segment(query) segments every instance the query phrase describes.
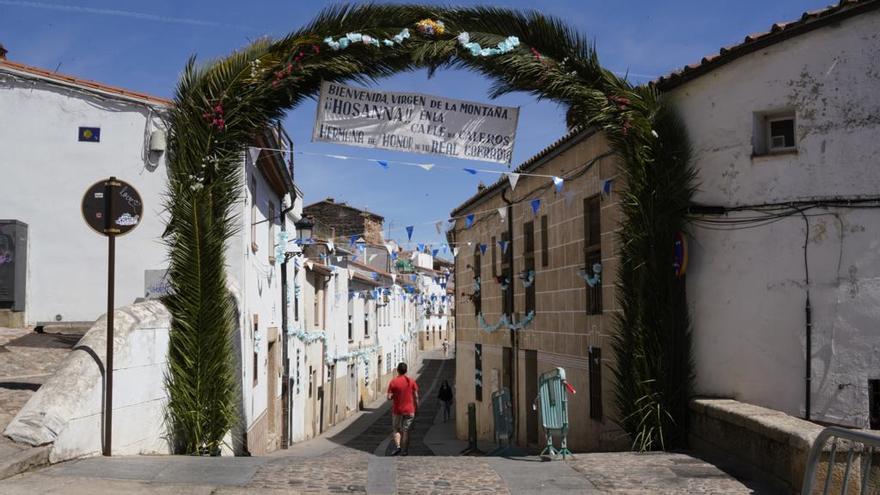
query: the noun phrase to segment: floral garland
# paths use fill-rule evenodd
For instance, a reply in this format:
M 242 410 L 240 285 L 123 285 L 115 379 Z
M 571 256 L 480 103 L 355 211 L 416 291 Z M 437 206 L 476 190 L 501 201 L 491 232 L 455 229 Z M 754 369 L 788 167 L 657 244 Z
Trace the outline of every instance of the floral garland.
M 536 275 L 534 270 L 530 270 L 527 272 L 520 273 L 520 277 L 523 281 L 523 288 L 527 288 L 531 287 L 534 283 L 535 279 L 535 275 Z
M 496 280 L 500 285 L 502 291 L 506 291 L 510 286 L 510 281 L 508 277 L 503 276 L 499 276 L 495 278 L 497 279 Z
M 470 41 L 469 33 L 463 32 L 457 36 L 460 45 L 465 49 L 469 51 L 472 56 L 483 56 L 481 57 L 494 56 L 508 53 L 521 44 L 517 36 L 510 36 L 505 39 L 492 48 L 484 48 L 478 43 Z
M 503 327 L 516 331 L 522 330 L 531 324 L 535 317 L 535 311 L 530 311 L 523 319 L 515 323 L 511 323 L 508 314 L 502 314 L 498 322 L 493 325 L 489 325 L 485 320 L 481 312 L 478 315 L 478 323 L 481 329 L 482 330 L 488 333 L 492 333 Z
M 399 44 L 410 37 L 410 32 L 408 28 L 404 28 L 401 32 L 389 39 L 378 40 L 380 39 L 371 36 L 356 32 L 349 33 L 335 41 L 332 37 L 327 37 L 322 41 L 334 51 L 343 50 L 347 48 L 353 43 L 361 43 L 365 45 L 371 45 L 377 47 L 383 46 L 390 47 Z

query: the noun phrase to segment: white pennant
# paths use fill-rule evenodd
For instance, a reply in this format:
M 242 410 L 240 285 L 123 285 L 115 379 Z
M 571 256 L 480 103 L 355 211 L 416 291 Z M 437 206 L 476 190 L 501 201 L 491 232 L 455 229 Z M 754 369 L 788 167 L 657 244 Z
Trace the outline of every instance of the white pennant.
M 328 241 L 327 244 L 328 249 L 331 253 L 335 249 L 333 241 Z
M 256 163 L 261 151 L 261 148 L 255 147 L 249 147 L 248 149 L 248 153 L 252 164 L 256 164 Z
M 336 256 L 336 261 L 338 262 L 342 262 L 343 258 L 342 256 Z
M 390 255 L 391 255 L 394 249 L 394 245 L 390 243 L 386 243 L 385 246 L 389 254 Z
M 512 190 L 515 190 L 515 188 L 519 179 L 520 175 L 520 174 L 511 172 L 506 174 L 509 180 L 510 185 Z
M 392 283 L 396 283 L 396 279 L 397 275 L 395 274 L 391 274 L 392 282 Z
M 436 221 L 435 227 L 438 234 L 442 234 L 442 229 L 443 223 L 442 221 L 438 221 L 437 223 Z
M 501 222 L 503 223 L 506 218 L 507 214 L 507 209 L 506 207 L 502 207 L 497 210 L 499 214 Z
M 424 170 L 429 171 L 434 167 L 434 164 L 419 164 L 419 167 L 423 168 Z
M 307 268 L 312 271 L 314 264 L 312 261 L 307 261 L 306 264 Z
M 456 248 L 453 248 L 452 253 L 453 253 L 453 257 L 457 257 L 458 251 L 459 250 L 456 246 Z

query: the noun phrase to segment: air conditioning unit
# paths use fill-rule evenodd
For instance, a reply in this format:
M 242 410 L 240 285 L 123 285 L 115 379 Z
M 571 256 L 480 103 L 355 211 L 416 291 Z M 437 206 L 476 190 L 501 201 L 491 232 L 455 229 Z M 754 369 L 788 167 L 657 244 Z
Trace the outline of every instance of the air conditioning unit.
M 25 311 L 25 291 L 27 260 L 27 224 L 16 220 L 0 220 L 0 309 L 11 309 L 15 311 Z

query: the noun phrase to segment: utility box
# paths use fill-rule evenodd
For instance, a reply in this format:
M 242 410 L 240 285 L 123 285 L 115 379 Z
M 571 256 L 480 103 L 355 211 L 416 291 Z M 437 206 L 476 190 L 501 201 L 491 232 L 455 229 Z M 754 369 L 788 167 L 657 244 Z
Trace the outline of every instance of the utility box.
M 27 239 L 28 227 L 25 223 L 15 220 L 0 220 L 0 310 L 5 309 L 19 312 L 23 312 L 25 308 L 27 258 Z

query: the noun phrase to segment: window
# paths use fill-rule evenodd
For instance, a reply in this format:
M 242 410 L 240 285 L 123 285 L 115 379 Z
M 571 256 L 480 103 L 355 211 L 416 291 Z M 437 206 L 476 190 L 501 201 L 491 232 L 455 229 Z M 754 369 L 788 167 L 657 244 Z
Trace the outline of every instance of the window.
M 602 279 L 605 275 L 602 271 L 600 206 L 600 197 L 598 195 L 584 199 L 584 249 L 586 282 L 586 314 L 602 314 Z
M 527 277 L 529 273 L 535 271 L 534 248 L 534 223 L 530 221 L 523 224 L 523 233 L 524 237 L 523 244 L 523 250 L 524 270 Z M 535 310 L 535 291 L 534 278 L 530 286 L 525 287 L 525 313 L 527 315 Z
M 309 365 L 309 377 L 308 396 L 310 399 L 313 395 L 314 385 L 314 374 L 313 367 Z
M 363 318 L 364 332 L 364 336 L 365 338 L 369 338 L 370 334 L 369 327 L 369 314 L 367 310 L 368 304 L 365 300 L 365 308 Z
M 268 201 L 268 208 L 267 229 L 268 235 L 267 250 L 269 263 L 274 264 L 276 260 L 275 257 L 275 222 L 276 220 L 275 205 L 272 201 Z
M 253 331 L 252 335 L 253 347 L 253 361 L 252 365 L 253 381 L 253 386 L 256 387 L 258 383 L 259 368 L 258 365 L 258 345 L 257 336 L 259 332 L 259 315 L 254 313 L 253 318 Z
M 589 363 L 589 395 L 590 419 L 602 420 L 602 404 L 601 381 L 601 349 L 596 347 L 590 347 L 588 355 Z
M 257 215 L 258 211 L 257 204 L 257 184 L 255 176 L 251 175 L 251 213 L 250 217 L 251 223 L 251 248 L 254 253 L 256 253 L 258 249 L 257 238 Z
M 481 290 L 482 285 L 481 274 L 481 256 L 479 243 L 476 243 L 474 253 L 473 264 L 472 268 L 474 280 L 473 294 L 474 316 L 481 314 Z
M 768 119 L 768 135 L 769 151 L 789 150 L 795 148 L 794 139 L 794 121 L 793 117 L 782 117 L 784 118 Z
M 492 274 L 493 277 L 497 277 L 497 244 L 496 237 L 492 236 L 491 239 L 491 252 Z
M 350 343 L 353 342 L 353 315 L 349 314 L 348 317 L 348 340 Z
M 295 290 L 294 293 L 294 321 L 300 321 L 300 317 L 299 306 L 300 296 L 299 291 Z M 296 287 L 299 279 L 299 269 L 294 267 L 294 283 Z
M 475 371 L 475 400 L 482 401 L 483 392 L 482 375 L 482 344 L 475 344 L 475 353 L 474 357 L 475 361 L 474 367 Z
M 502 292 L 502 313 L 509 316 L 513 311 L 513 295 L 514 297 L 512 270 L 513 246 L 507 231 L 503 232 L 501 238 L 502 244 L 506 245 L 507 249 L 502 252 L 501 275 L 502 279 L 508 284 L 508 290 Z
M 547 267 L 549 263 L 549 250 L 548 243 L 549 245 L 548 218 L 546 214 L 541 217 L 541 234 L 542 266 Z
M 880 430 L 880 379 L 868 379 L 869 391 L 868 389 L 869 396 L 869 427 L 873 430 Z
M 754 124 L 753 153 L 759 155 L 778 153 L 793 152 L 797 150 L 796 137 L 796 125 L 795 112 L 791 110 L 768 113 L 769 112 L 755 113 Z

